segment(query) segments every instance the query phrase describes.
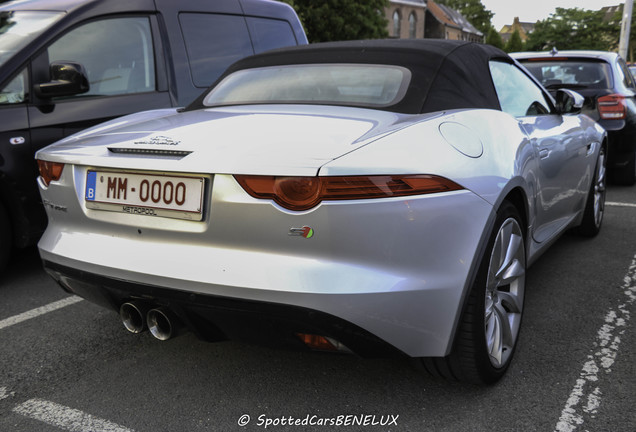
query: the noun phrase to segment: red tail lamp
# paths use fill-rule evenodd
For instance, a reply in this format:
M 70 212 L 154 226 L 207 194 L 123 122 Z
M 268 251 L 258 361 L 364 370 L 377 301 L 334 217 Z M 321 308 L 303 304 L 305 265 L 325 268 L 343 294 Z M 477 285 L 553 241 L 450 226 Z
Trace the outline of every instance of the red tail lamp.
M 625 97 L 622 95 L 614 94 L 603 96 L 598 98 L 598 107 L 601 120 L 602 119 L 625 119 L 626 117 Z
M 390 175 L 366 176 L 300 177 L 255 176 L 249 175 L 236 175 L 235 178 L 247 193 L 256 198 L 273 200 L 286 209 L 298 211 L 307 210 L 317 206 L 322 200 L 351 200 L 398 197 L 453 191 L 463 189 L 459 185 L 445 178 L 429 175 L 414 175 L 394 176 Z
M 63 171 L 64 165 L 63 163 L 51 162 L 37 159 L 37 161 L 40 175 L 45 185 L 48 186 L 51 181 L 55 181 L 59 180 L 61 176 Z

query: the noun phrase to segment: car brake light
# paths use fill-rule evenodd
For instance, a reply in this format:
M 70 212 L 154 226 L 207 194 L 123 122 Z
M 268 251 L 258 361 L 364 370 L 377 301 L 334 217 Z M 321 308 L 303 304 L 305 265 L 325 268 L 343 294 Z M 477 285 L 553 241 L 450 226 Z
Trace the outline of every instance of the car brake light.
M 566 61 L 571 60 L 570 58 L 564 57 L 537 57 L 535 58 L 528 58 L 520 59 L 521 62 L 529 61 L 532 62 L 537 62 Z
M 393 176 L 389 175 L 371 176 L 315 177 L 284 177 L 268 176 L 236 175 L 235 178 L 247 193 L 256 198 L 271 199 L 286 209 L 300 211 L 311 209 L 324 200 L 346 200 L 399 197 L 453 191 L 463 189 L 459 185 L 445 178 L 429 175 L 415 175 Z
M 64 167 L 64 163 L 51 162 L 37 159 L 37 161 L 40 175 L 45 185 L 48 186 L 51 181 L 56 181 L 60 179 Z
M 598 98 L 598 107 L 601 120 L 602 119 L 625 119 L 626 117 L 625 97 L 621 95 L 617 94 L 613 94 L 604 96 Z

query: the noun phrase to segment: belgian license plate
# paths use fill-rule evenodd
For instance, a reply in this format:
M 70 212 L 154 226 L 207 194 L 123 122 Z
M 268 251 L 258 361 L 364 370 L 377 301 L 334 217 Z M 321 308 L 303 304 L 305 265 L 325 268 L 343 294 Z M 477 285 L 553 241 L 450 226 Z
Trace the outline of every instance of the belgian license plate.
M 87 176 L 85 195 L 86 207 L 93 209 L 120 212 L 142 215 L 194 220 L 198 221 L 202 220 L 202 208 L 204 185 L 204 178 L 140 173 L 130 173 L 99 171 L 89 170 Z

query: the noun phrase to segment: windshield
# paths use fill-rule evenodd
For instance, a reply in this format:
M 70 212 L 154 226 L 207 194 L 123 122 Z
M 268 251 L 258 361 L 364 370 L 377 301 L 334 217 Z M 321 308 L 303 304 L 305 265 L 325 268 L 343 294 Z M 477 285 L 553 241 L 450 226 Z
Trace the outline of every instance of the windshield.
M 546 88 L 551 89 L 565 87 L 576 89 L 582 89 L 586 88 L 601 89 L 612 88 L 610 65 L 605 62 L 593 60 L 578 60 L 566 60 L 528 61 L 520 60 L 523 64 L 542 84 Z
M 309 64 L 305 65 L 288 65 L 240 70 L 224 78 L 204 99 L 204 106 L 265 103 L 304 103 L 358 106 L 375 108 L 391 106 L 399 102 L 405 95 L 411 76 L 410 71 L 406 68 L 395 66 L 364 64 Z
M 21 11 L 20 11 L 0 11 L 0 67 L 17 52 L 38 36 L 43 30 L 50 26 L 63 16 L 62 12 Z

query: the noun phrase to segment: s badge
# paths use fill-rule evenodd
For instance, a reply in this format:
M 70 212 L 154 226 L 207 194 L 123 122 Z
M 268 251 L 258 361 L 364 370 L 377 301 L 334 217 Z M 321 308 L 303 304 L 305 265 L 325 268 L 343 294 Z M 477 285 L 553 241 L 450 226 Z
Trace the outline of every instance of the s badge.
M 309 238 L 313 237 L 314 233 L 314 231 L 311 227 L 305 226 L 301 227 L 303 228 L 290 228 L 288 235 L 291 236 L 300 236 L 305 238 Z

